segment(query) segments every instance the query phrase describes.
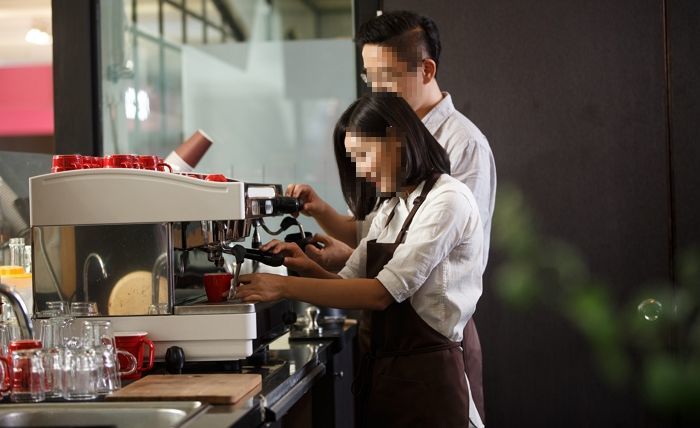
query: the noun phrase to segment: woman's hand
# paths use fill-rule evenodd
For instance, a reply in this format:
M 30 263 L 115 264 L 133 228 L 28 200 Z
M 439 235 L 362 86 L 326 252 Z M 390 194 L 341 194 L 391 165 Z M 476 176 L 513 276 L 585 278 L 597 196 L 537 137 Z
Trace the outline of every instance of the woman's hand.
M 288 184 L 286 191 L 286 196 L 288 196 L 300 199 L 302 203 L 302 208 L 301 213 L 315 218 L 318 216 L 322 216 L 329 205 L 321 198 L 318 195 L 312 187 L 306 184 Z
M 311 244 L 307 245 L 305 252 L 308 257 L 326 270 L 333 272 L 340 272 L 353 252 L 355 250 L 343 242 L 326 235 L 316 234 L 311 240 Z M 323 248 L 318 248 L 312 244 L 317 242 L 323 244 Z
M 289 278 L 284 276 L 272 274 L 258 273 L 246 274 L 240 276 L 240 281 L 236 293 L 236 297 L 247 303 L 276 301 L 285 298 L 284 288 L 286 282 Z
M 277 240 L 272 240 L 259 248 L 263 251 L 269 251 L 274 254 L 279 254 L 284 256 L 284 265 L 290 269 L 298 273 L 303 276 L 311 276 L 318 273 L 321 266 L 309 258 L 296 243 L 288 243 Z

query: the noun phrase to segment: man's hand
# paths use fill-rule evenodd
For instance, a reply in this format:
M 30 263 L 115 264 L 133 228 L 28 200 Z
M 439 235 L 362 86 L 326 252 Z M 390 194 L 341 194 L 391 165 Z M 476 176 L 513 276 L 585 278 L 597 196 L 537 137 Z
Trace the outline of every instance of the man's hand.
M 307 256 L 313 261 L 329 272 L 338 272 L 342 269 L 352 253 L 354 249 L 343 242 L 326 235 L 315 234 L 311 240 L 311 244 L 317 242 L 323 244 L 324 248 L 320 249 L 312 244 L 307 245 L 305 251 Z
M 279 254 L 284 256 L 284 265 L 288 268 L 296 272 L 302 276 L 317 276 L 322 267 L 308 257 L 296 243 L 288 243 L 277 240 L 273 240 L 260 247 L 260 250 L 265 251 L 269 251 L 274 254 Z
M 321 198 L 318 195 L 312 187 L 306 184 L 288 184 L 286 191 L 286 196 L 288 196 L 300 199 L 302 203 L 302 208 L 301 213 L 315 218 L 322 215 L 328 209 L 328 204 Z

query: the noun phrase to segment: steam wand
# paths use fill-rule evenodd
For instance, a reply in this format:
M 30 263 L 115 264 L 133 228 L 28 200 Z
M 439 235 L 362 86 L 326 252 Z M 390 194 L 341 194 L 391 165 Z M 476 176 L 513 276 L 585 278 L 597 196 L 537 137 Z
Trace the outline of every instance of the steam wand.
M 236 262 L 236 266 L 235 270 L 234 275 L 231 281 L 228 295 L 227 300 L 231 300 L 235 299 L 236 291 L 239 281 L 241 268 L 245 258 L 246 254 L 246 248 L 239 244 L 232 247 L 230 252 L 235 258 Z

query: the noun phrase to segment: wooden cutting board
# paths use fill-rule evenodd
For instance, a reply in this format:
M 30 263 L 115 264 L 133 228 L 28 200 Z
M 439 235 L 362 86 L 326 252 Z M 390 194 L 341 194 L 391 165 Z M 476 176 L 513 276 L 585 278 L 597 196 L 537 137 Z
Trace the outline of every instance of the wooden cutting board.
M 107 400 L 131 401 L 152 400 L 158 401 L 181 400 L 195 400 L 215 404 L 233 404 L 261 385 L 261 375 L 257 374 L 193 374 L 191 375 L 149 375 L 132 383 L 125 387 L 107 396 Z

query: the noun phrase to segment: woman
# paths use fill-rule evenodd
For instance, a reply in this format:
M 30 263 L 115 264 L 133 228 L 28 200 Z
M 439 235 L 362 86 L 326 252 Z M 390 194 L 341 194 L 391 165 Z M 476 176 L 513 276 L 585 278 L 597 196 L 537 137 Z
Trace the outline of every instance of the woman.
M 237 295 L 245 302 L 295 299 L 323 306 L 373 311 L 370 350 L 363 359 L 354 387 L 362 412 L 360 426 L 468 426 L 471 407 L 460 345 L 464 326 L 472 315 L 481 292 L 482 229 L 475 199 L 465 185 L 449 176 L 450 170 L 448 156 L 404 100 L 391 94 L 374 94 L 362 98 L 351 105 L 338 122 L 334 134 L 335 153 L 344 197 L 355 217 L 361 220 L 379 204 L 378 212 L 367 234 L 338 275 L 327 272 L 307 257 L 297 245 L 273 241 L 261 248 L 285 255 L 285 265 L 307 278 L 259 274 L 242 275 Z

